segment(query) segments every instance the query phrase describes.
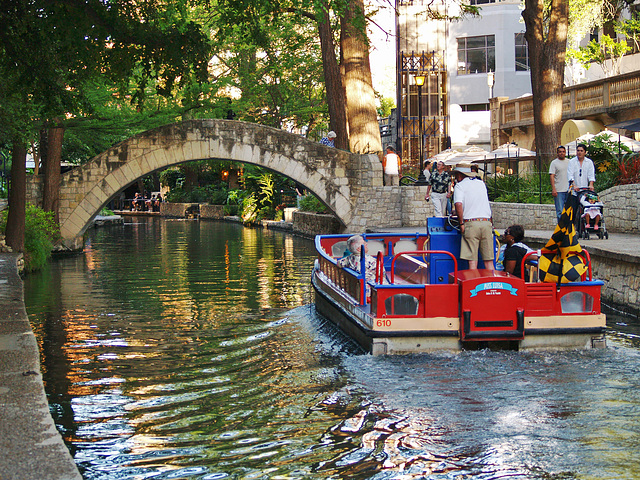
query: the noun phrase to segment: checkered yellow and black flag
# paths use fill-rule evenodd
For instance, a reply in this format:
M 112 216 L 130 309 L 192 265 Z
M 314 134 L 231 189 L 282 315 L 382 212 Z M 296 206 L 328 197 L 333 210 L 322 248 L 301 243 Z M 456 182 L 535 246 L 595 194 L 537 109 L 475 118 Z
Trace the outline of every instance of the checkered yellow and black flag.
M 551 238 L 542 250 L 538 262 L 538 266 L 540 274 L 540 281 L 550 283 L 566 283 L 578 281 L 587 270 L 585 259 L 581 254 L 582 248 L 579 243 L 574 225 L 574 217 L 577 207 L 577 198 L 570 194 L 560 218 Z

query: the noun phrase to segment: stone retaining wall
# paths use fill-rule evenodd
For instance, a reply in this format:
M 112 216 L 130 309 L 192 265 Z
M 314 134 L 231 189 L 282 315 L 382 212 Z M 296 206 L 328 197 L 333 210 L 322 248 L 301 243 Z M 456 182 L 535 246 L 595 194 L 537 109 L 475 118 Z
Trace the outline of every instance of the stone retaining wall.
M 510 225 L 518 224 L 523 226 L 525 230 L 553 230 L 557 224 L 557 222 L 554 205 L 542 204 L 530 204 L 514 203 L 492 202 L 491 205 L 494 223 L 494 225 L 506 227 Z
M 307 212 L 295 211 L 293 214 L 293 232 L 304 236 L 313 238 L 318 234 L 331 234 L 340 233 L 342 227 L 339 221 L 333 215 L 319 214 Z
M 220 205 L 200 204 L 199 209 L 201 219 L 224 219 L 224 206 Z
M 638 214 L 640 211 L 640 184 L 615 186 L 600 193 L 600 199 L 604 205 L 603 211 L 607 230 L 620 233 L 640 233 L 640 219 Z
M 196 203 L 170 203 L 164 202 L 160 204 L 160 214 L 162 217 L 181 218 L 186 218 L 192 215 L 198 215 L 199 213 L 200 205 Z

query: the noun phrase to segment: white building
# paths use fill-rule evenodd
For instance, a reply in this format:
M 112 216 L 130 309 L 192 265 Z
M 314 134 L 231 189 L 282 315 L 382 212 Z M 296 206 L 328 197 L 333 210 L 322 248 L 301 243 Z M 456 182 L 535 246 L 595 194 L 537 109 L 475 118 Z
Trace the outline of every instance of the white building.
M 400 137 L 406 137 L 409 130 L 407 120 L 417 116 L 417 99 L 410 101 L 417 93 L 413 77 L 430 69 L 423 63 L 413 70 L 405 58 L 431 52 L 443 59 L 440 97 L 441 111 L 447 118 L 441 122 L 440 132 L 444 133 L 444 142 L 425 140 L 425 155 L 429 156 L 440 142 L 440 150 L 450 145 L 454 148 L 463 148 L 468 145 L 478 145 L 489 149 L 490 137 L 489 97 L 495 96 L 518 97 L 531 92 L 527 50 L 524 38 L 525 26 L 521 17 L 522 5 L 520 0 L 491 1 L 485 0 L 471 0 L 472 4 L 478 4 L 482 15 L 457 21 L 427 19 L 425 12 L 428 4 L 432 9 L 435 4 L 422 0 L 397 0 L 396 5 L 398 13 L 396 26 L 398 67 L 398 102 L 400 117 L 398 133 Z M 450 16 L 457 14 L 455 5 L 439 0 L 440 11 Z M 406 148 L 409 143 L 404 139 L 403 150 L 405 156 L 414 157 L 415 153 Z M 423 117 L 428 104 L 429 100 L 423 99 Z M 423 123 L 428 123 L 431 119 L 423 118 Z

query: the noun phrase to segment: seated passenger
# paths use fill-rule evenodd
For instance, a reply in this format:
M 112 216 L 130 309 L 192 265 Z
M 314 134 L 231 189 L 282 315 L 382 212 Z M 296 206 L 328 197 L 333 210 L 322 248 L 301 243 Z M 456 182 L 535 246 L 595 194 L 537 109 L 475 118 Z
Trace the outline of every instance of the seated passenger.
M 519 277 L 524 278 L 521 271 L 521 266 L 522 260 L 527 253 L 533 251 L 526 244 L 522 243 L 524 236 L 524 228 L 520 225 L 512 225 L 506 229 L 503 235 L 503 240 L 506 245 L 503 262 L 505 271 Z M 527 260 L 536 260 L 538 259 L 537 255 L 530 255 Z
M 351 254 L 338 260 L 337 263 L 340 268 L 349 268 L 359 273 L 360 273 L 361 263 L 361 248 L 364 244 L 365 258 L 365 277 L 368 282 L 375 282 L 376 270 L 376 258 L 367 254 L 368 250 L 368 246 L 362 235 L 353 235 L 347 241 L 347 247 Z

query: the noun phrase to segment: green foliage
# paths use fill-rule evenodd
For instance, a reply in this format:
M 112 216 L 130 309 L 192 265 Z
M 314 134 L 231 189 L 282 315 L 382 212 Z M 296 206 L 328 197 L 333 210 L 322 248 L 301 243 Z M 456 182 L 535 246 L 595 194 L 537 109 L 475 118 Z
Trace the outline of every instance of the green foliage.
M 607 137 L 602 134 L 593 138 L 587 145 L 587 151 L 586 156 L 591 159 L 594 163 L 596 171 L 596 188 L 600 188 L 603 173 L 610 172 L 618 173 L 618 158 L 630 152 L 630 149 L 616 141 L 614 136 Z
M 300 206 L 299 208 L 301 211 L 317 213 L 328 213 L 328 209 L 318 198 L 311 194 L 303 196 L 300 200 Z
M 260 204 L 264 207 L 270 207 L 273 203 L 275 190 L 274 175 L 269 173 L 263 173 L 258 180 L 260 188 Z
M 45 212 L 40 208 L 27 203 L 26 207 L 25 226 L 24 259 L 26 272 L 34 271 L 43 267 L 51 256 L 52 251 L 55 244 L 60 238 L 59 226 L 55 223 L 53 212 Z M 0 217 L 0 228 L 4 231 L 6 226 L 8 210 L 4 210 Z
M 113 211 L 106 207 L 102 209 L 99 214 L 101 216 L 111 216 L 115 215 Z
M 256 222 L 258 218 L 258 202 L 254 194 L 251 194 L 244 198 L 242 204 L 242 208 L 240 214 L 242 221 L 246 224 L 250 224 Z
M 379 117 L 384 118 L 391 116 L 391 111 L 395 106 L 395 101 L 393 98 L 378 96 L 379 105 L 377 109 L 377 113 Z
M 540 203 L 540 192 L 542 189 L 542 203 L 553 203 L 548 172 L 541 175 L 537 173 L 532 173 L 524 176 L 509 175 L 487 178 L 487 186 L 490 200 L 498 202 L 523 203 Z
M 601 66 L 606 76 L 609 76 L 617 71 L 618 66 L 618 62 L 624 54 L 628 52 L 630 49 L 626 42 L 614 40 L 607 34 L 601 36 L 600 41 L 593 40 L 585 46 L 581 46 L 576 49 L 567 49 L 567 57 L 576 59 L 585 69 L 589 69 L 592 63 L 596 63 Z M 611 68 L 607 67 L 605 62 L 610 59 L 613 63 Z
M 169 168 L 161 172 L 159 176 L 161 184 L 168 187 L 172 190 L 178 187 L 178 185 L 184 182 L 185 176 L 183 171 L 179 169 L 175 168 Z

